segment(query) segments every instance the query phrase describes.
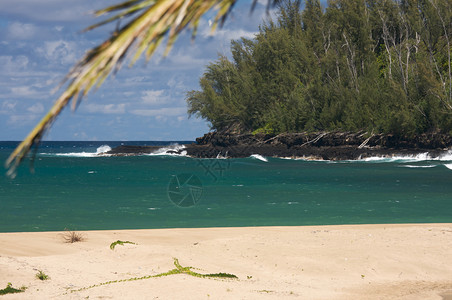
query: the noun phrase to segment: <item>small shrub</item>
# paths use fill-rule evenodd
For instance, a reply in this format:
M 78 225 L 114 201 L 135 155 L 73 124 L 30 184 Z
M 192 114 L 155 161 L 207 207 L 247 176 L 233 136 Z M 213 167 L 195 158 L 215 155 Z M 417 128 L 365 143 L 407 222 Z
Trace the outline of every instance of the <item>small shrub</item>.
M 50 279 L 50 277 L 41 270 L 38 270 L 40 271 L 36 274 L 36 278 L 37 278 L 43 281 L 46 280 Z
M 118 245 L 123 245 L 127 243 L 128 244 L 132 244 L 136 245 L 136 243 L 128 241 L 123 241 L 117 240 L 117 241 L 110 244 L 110 249 L 113 250 L 114 250 L 115 246 Z
M 265 126 L 257 129 L 252 132 L 253 135 L 262 134 L 275 134 L 276 132 L 276 131 L 272 124 L 268 123 Z
M 23 286 L 19 289 L 14 288 L 12 287 L 12 283 L 8 283 L 5 289 L 1 289 L 0 291 L 0 295 L 4 295 L 8 294 L 19 293 L 23 292 L 27 289 L 25 288 L 27 287 Z
M 63 234 L 63 238 L 66 243 L 71 243 L 80 242 L 85 240 L 84 236 L 80 233 L 66 229 L 65 228 L 65 233 Z

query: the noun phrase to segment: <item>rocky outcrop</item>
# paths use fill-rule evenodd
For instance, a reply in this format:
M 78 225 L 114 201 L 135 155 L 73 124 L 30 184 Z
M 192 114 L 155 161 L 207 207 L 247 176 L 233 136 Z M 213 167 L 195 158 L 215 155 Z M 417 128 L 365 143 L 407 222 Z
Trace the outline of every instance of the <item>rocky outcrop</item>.
M 452 147 L 452 136 L 438 133 L 423 134 L 410 138 L 405 138 L 392 135 L 370 135 L 365 132 L 328 132 L 306 133 L 285 133 L 274 136 L 270 135 L 234 134 L 214 132 L 210 132 L 201 137 L 196 139 L 196 143 L 186 145 L 185 149 L 176 151 L 175 153 L 186 151 L 189 156 L 203 158 L 226 157 L 247 157 L 253 154 L 259 154 L 264 156 L 285 157 L 292 157 L 331 160 L 343 160 L 364 158 L 374 156 L 414 155 L 427 152 L 433 157 L 439 156 L 447 150 Z M 156 151 L 156 147 L 122 146 L 112 150 L 108 154 L 127 155 L 150 153 Z
M 114 155 L 119 156 L 140 155 L 154 153 L 152 152 L 156 151 L 162 147 L 158 146 L 136 146 L 122 145 L 117 147 L 116 147 L 105 153 L 106 154 Z

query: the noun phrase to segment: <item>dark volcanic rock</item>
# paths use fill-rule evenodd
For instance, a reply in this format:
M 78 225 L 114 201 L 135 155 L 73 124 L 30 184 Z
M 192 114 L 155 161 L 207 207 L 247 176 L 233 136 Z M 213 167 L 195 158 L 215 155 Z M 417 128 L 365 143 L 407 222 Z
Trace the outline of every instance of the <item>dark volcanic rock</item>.
M 118 155 L 125 155 L 123 156 L 132 155 L 136 155 L 149 154 L 161 148 L 162 147 L 156 146 L 134 146 L 123 145 L 116 147 L 105 153 L 107 154 Z
M 373 156 L 414 155 L 427 152 L 433 157 L 439 156 L 452 146 L 452 136 L 436 133 L 418 135 L 412 138 L 404 138 L 391 135 L 369 135 L 364 132 L 353 133 L 349 132 L 288 133 L 275 136 L 267 135 L 235 134 L 210 132 L 201 137 L 196 139 L 196 143 L 185 145 L 186 149 L 171 151 L 178 155 L 185 150 L 189 156 L 203 158 L 228 157 L 247 157 L 253 154 L 259 154 L 263 156 L 286 157 L 302 157 L 313 159 L 336 160 L 346 160 L 364 158 Z M 122 155 L 127 155 L 151 153 L 159 148 L 154 146 L 120 146 L 112 150 L 107 154 Z

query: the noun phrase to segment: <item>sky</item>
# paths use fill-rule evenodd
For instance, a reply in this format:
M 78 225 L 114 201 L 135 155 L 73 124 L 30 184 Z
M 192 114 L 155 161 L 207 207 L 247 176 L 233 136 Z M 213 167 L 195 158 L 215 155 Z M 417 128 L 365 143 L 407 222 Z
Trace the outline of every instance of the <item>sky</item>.
M 67 107 L 43 139 L 57 141 L 66 140 L 97 141 L 189 141 L 201 136 L 210 130 L 208 123 L 202 119 L 188 118 L 185 96 L 187 91 L 199 89 L 199 79 L 208 64 L 218 58 L 218 54 L 230 55 L 230 40 L 242 37 L 252 38 L 267 15 L 265 7 L 267 0 L 262 0 L 250 15 L 251 0 L 240 0 L 223 26 L 211 37 L 209 25 L 213 19 L 214 11 L 205 17 L 200 24 L 195 41 L 191 42 L 191 32 L 182 35 L 166 58 L 162 57 L 163 47 L 147 62 L 142 58 L 132 68 L 126 63 L 116 75 L 108 78 L 98 90 L 90 92 L 75 112 Z M 73 65 L 81 58 L 86 51 L 104 41 L 115 28 L 115 23 L 87 33 L 80 32 L 85 28 L 99 21 L 93 14 L 95 10 L 122 1 L 102 0 L 0 0 L 0 141 L 21 141 L 50 108 L 63 90 L 55 90 Z

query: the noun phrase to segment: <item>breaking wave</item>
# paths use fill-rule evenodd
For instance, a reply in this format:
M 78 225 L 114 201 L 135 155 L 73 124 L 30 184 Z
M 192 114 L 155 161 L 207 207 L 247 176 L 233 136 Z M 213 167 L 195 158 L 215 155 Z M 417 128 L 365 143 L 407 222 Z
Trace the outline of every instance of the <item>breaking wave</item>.
M 96 149 L 96 152 L 79 152 L 59 153 L 40 153 L 43 155 L 59 156 L 66 157 L 94 157 L 111 156 L 108 154 L 104 154 L 112 149 L 109 145 L 102 145 Z
M 266 162 L 268 162 L 268 159 L 259 154 L 253 154 L 249 157 L 256 159 Z
M 183 149 L 187 148 L 183 145 L 175 144 L 169 146 L 160 148 L 152 153 L 151 153 L 147 155 L 154 156 L 187 156 L 187 151 L 183 150 Z

